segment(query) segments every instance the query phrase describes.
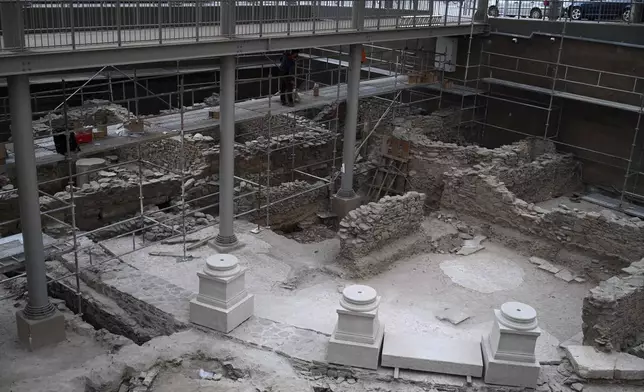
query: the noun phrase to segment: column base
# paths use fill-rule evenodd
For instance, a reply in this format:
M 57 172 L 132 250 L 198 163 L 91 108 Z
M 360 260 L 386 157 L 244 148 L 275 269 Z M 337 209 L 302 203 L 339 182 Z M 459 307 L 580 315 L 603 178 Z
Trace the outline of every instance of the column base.
M 355 194 L 350 197 L 343 197 L 336 194 L 332 198 L 332 203 L 331 208 L 332 212 L 336 214 L 340 220 L 346 216 L 349 212 L 357 208 L 361 205 L 362 199 L 359 195 Z
M 190 301 L 190 321 L 195 324 L 199 325 L 222 332 L 228 333 L 252 316 L 254 311 L 254 296 L 251 293 L 242 300 L 228 309 L 222 308 L 201 302 L 197 298 Z
M 336 339 L 335 334 L 335 330 L 329 342 L 326 359 L 329 363 L 356 367 L 376 370 L 378 368 L 384 335 L 384 324 L 380 321 L 379 329 L 376 335 L 375 342 L 372 344 L 359 343 L 350 341 Z
M 227 241 L 222 241 L 218 235 L 217 238 L 208 242 L 208 246 L 214 249 L 219 253 L 225 254 L 229 253 L 242 248 L 246 245 L 243 243 L 238 241 L 235 236 L 233 242 Z
M 540 366 L 538 362 L 523 362 L 507 361 L 494 359 L 490 345 L 489 336 L 484 336 L 481 341 L 481 346 L 483 355 L 484 369 L 484 379 L 485 383 L 498 385 L 536 388 L 540 370 Z
M 64 315 L 57 310 L 51 315 L 45 318 L 36 320 L 27 319 L 22 310 L 16 312 L 17 331 L 19 340 L 31 351 L 41 347 L 58 343 L 66 339 L 65 324 L 65 320 Z

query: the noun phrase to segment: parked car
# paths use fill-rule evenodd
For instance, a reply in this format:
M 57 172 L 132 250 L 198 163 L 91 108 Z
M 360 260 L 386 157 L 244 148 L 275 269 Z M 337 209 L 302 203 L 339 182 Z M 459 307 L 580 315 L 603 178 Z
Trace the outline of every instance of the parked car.
M 631 0 L 592 1 L 573 1 L 572 3 L 567 9 L 568 16 L 573 20 L 579 20 L 583 19 L 594 20 L 611 20 L 618 19 L 628 22 L 630 18 L 631 6 Z
M 493 5 L 489 6 L 488 11 L 488 15 L 492 17 L 504 16 L 509 17 L 516 17 L 516 16 L 533 18 L 536 19 L 540 19 L 544 16 L 545 2 L 543 1 L 526 1 L 520 0 L 516 1 L 512 0 L 492 0 Z

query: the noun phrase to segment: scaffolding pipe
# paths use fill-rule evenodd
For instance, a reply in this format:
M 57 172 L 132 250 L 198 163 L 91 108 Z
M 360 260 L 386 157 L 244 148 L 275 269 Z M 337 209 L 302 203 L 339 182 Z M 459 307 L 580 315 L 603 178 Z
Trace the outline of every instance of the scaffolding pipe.
M 11 126 L 15 157 L 18 186 L 20 213 L 25 257 L 25 266 L 27 274 L 28 302 L 24 310 L 24 316 L 32 320 L 47 318 L 55 313 L 55 308 L 49 301 L 47 290 L 47 285 L 44 250 L 37 178 L 37 173 L 32 122 L 29 85 L 28 75 L 17 75 L 8 77 L 8 88 L 12 121 Z

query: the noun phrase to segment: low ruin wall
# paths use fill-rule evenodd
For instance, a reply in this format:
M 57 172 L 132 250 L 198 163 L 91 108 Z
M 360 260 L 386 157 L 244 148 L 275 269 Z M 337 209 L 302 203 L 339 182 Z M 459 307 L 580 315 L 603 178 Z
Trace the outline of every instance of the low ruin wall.
M 632 264 L 623 270 L 629 275 L 620 277 L 616 276 L 604 281 L 590 291 L 589 295 L 584 299 L 582 315 L 583 324 L 584 344 L 595 346 L 605 351 L 613 350 L 624 351 L 644 341 L 644 259 Z
M 425 200 L 425 194 L 411 191 L 401 196 L 385 196 L 377 202 L 372 202 L 349 212 L 347 216 L 341 221 L 338 235 L 341 241 L 341 255 L 349 260 L 355 260 L 365 256 L 373 251 L 386 246 L 387 242 L 403 237 L 419 228 L 424 216 L 423 212 Z
M 618 218 L 608 210 L 602 213 L 577 211 L 566 208 L 555 208 L 548 210 L 536 206 L 517 197 L 495 176 L 476 169 L 456 170 L 445 174 L 445 187 L 441 200 L 441 207 L 507 227 L 513 228 L 521 232 L 557 243 L 564 247 L 569 247 L 589 252 L 594 255 L 618 260 L 618 262 L 599 266 L 614 274 L 631 262 L 644 257 L 644 221 Z

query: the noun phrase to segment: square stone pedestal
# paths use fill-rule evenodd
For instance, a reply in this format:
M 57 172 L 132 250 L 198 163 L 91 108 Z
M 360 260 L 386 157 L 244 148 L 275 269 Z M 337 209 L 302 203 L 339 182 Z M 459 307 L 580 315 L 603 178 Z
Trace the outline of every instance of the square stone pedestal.
M 349 212 L 357 208 L 361 205 L 362 199 L 360 196 L 356 195 L 352 197 L 348 198 L 338 196 L 337 194 L 332 197 L 332 203 L 331 208 L 332 212 L 336 214 L 340 220 L 346 216 Z
M 332 336 L 329 343 L 327 355 L 327 359 L 329 363 L 351 366 L 370 369 L 377 369 L 379 364 L 380 355 L 384 336 L 384 325 L 378 320 L 378 331 L 372 344 L 360 343 L 344 340 L 337 340 L 335 331 Z
M 252 316 L 254 309 L 254 297 L 245 290 L 245 269 L 239 266 L 237 258 L 229 254 L 216 254 L 208 257 L 203 273 L 198 271 L 199 283 L 199 293 L 197 297 L 190 301 L 190 321 L 196 324 L 222 332 L 228 333 Z
M 222 332 L 228 333 L 252 316 L 254 309 L 254 295 L 248 294 L 242 300 L 230 308 L 226 309 L 203 302 L 196 298 L 190 301 L 190 321 L 196 324 Z
M 540 366 L 535 357 L 536 342 L 541 333 L 537 323 L 536 312 L 532 307 L 518 302 L 503 303 L 500 310 L 494 310 L 495 320 L 491 332 L 482 338 L 481 346 L 485 368 L 484 381 L 490 384 L 536 388 L 540 370 Z
M 488 336 L 484 336 L 481 343 L 485 373 L 484 374 L 484 381 L 489 384 L 513 386 L 536 388 L 540 370 L 540 366 L 538 362 L 520 362 L 500 360 L 494 358 Z
M 384 325 L 378 318 L 378 307 L 380 300 L 375 290 L 369 286 L 359 285 L 353 285 L 344 289 L 339 309 L 337 309 L 338 321 L 330 340 L 327 352 L 327 360 L 331 363 L 371 369 L 377 369 L 383 342 L 384 332 Z
M 16 312 L 17 332 L 19 339 L 29 350 L 34 350 L 41 347 L 58 343 L 66 339 L 65 324 L 65 320 L 63 315 L 57 309 L 54 314 L 46 318 L 37 320 L 26 319 L 22 310 Z

